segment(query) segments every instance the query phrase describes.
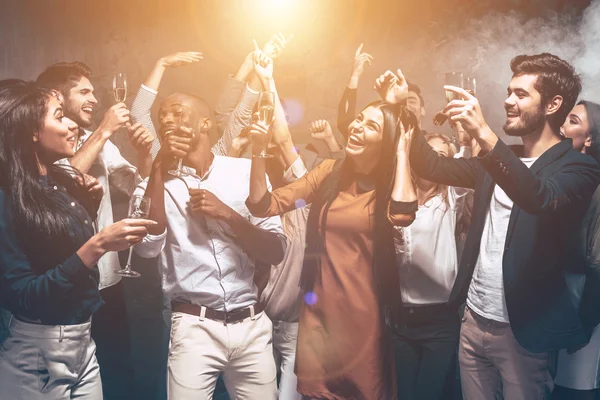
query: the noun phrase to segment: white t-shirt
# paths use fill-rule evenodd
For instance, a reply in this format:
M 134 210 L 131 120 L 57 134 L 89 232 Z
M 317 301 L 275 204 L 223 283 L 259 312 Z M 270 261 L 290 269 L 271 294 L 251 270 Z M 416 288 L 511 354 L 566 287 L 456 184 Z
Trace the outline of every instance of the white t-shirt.
M 504 293 L 503 280 L 503 270 L 502 266 L 504 249 L 509 221 L 513 203 L 500 186 L 496 185 L 487 213 L 480 246 L 480 250 L 467 297 L 467 305 L 476 313 L 488 319 L 508 323 L 509 321 Z M 529 168 L 538 158 L 521 158 L 522 162 Z

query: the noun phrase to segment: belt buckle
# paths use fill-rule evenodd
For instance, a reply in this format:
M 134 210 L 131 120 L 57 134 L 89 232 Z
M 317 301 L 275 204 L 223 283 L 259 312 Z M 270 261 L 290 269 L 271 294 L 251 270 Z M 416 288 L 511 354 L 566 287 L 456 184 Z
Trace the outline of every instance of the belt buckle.
M 231 324 L 236 324 L 242 322 L 245 318 L 235 321 L 232 322 L 231 320 L 237 315 L 243 312 L 244 312 L 245 309 L 241 309 L 243 310 L 240 310 L 232 312 L 225 312 L 225 321 L 224 321 L 226 325 Z

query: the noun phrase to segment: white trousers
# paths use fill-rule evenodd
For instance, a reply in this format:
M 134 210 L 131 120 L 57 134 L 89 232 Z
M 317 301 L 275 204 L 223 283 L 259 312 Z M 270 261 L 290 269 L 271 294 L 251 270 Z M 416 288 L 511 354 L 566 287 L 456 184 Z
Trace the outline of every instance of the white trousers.
M 169 400 L 203 400 L 212 398 L 219 374 L 223 374 L 224 382 L 231 400 L 275 400 L 277 396 L 276 377 L 276 369 L 273 356 L 272 335 L 272 323 L 266 314 L 262 313 L 234 324 L 228 324 L 178 312 L 173 312 L 172 319 L 167 375 L 168 396 Z
M 9 336 L 0 345 L 0 400 L 63 400 L 70 399 L 93 400 L 102 400 L 103 396 L 99 367 L 95 355 L 96 347 L 90 335 L 91 322 L 78 325 L 53 326 L 34 324 L 23 322 L 13 317 L 9 324 Z
M 294 372 L 295 359 L 298 330 L 298 323 L 293 323 L 281 321 L 273 321 L 273 344 L 275 361 L 280 370 L 280 379 L 278 391 L 278 400 L 299 400 L 303 397 L 297 391 L 297 378 Z

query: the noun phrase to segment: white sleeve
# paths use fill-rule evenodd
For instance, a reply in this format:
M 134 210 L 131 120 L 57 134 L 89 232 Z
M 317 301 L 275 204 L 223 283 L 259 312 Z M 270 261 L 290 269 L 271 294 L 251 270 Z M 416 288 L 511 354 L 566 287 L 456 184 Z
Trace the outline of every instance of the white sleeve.
M 129 197 L 133 194 L 134 189 L 142 182 L 142 179 L 138 172 L 136 167 L 129 163 L 121 154 L 118 148 L 109 140 L 104 146 L 102 155 L 105 161 L 108 173 L 108 179 L 111 186 L 122 192 Z
M 134 246 L 135 252 L 140 256 L 144 258 L 152 258 L 156 257 L 161 253 L 165 246 L 167 232 L 165 228 L 165 231 L 159 235 L 151 235 L 149 234 L 143 238 L 141 242 Z
M 141 242 L 134 246 L 134 249 L 137 254 L 144 258 L 153 258 L 159 255 L 163 249 L 165 245 L 166 241 L 166 236 L 167 232 L 165 228 L 165 231 L 158 235 L 152 235 L 148 234 Z M 144 195 L 148 184 L 149 178 L 139 183 L 132 194 L 136 195 Z
M 284 171 L 283 179 L 287 184 L 294 182 L 304 176 L 308 172 L 306 167 L 301 157 L 299 156 L 285 172 Z
M 154 90 L 142 84 L 133 102 L 131 109 L 131 114 L 132 123 L 138 122 L 150 132 L 154 135 L 154 139 L 151 150 L 152 158 L 154 159 L 160 149 L 160 143 L 158 139 L 156 131 L 151 118 L 151 108 L 157 96 L 157 91 Z
M 472 156 L 472 147 L 470 146 L 461 146 L 458 153 L 456 154 L 455 154 L 454 158 L 471 158 Z
M 448 187 L 449 193 L 450 201 L 455 204 L 458 210 L 462 210 L 465 204 L 465 197 L 472 194 L 474 190 L 460 187 Z M 453 158 L 472 158 L 472 146 L 461 146 L 458 153 L 455 154 Z
M 254 106 L 258 98 L 258 92 L 254 91 L 247 86 L 246 87 L 239 103 L 231 114 L 229 121 L 223 133 L 223 135 L 211 149 L 215 155 L 227 156 L 232 144 L 233 139 L 239 135 L 243 128 L 247 127 L 250 123 Z

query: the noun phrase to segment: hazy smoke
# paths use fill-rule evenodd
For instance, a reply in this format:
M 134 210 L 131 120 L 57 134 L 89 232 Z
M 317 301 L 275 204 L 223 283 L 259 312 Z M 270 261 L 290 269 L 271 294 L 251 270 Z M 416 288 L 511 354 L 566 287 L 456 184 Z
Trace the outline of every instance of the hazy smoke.
M 554 14 L 541 18 L 528 19 L 522 15 L 516 13 L 506 14 L 490 14 L 478 20 L 471 21 L 452 39 L 446 41 L 431 52 L 432 58 L 432 67 L 437 77 L 435 84 L 439 87 L 443 85 L 444 73 L 455 70 L 463 71 L 471 74 L 477 78 L 478 82 L 477 94 L 489 123 L 497 131 L 501 131 L 501 127 L 505 120 L 504 110 L 502 104 L 506 96 L 506 89 L 511 77 L 509 65 L 511 59 L 518 54 L 532 54 L 544 52 L 551 52 L 572 63 L 583 78 L 583 91 L 580 98 L 600 102 L 600 1 L 596 0 L 584 12 L 582 17 Z

